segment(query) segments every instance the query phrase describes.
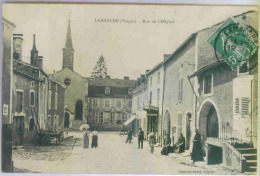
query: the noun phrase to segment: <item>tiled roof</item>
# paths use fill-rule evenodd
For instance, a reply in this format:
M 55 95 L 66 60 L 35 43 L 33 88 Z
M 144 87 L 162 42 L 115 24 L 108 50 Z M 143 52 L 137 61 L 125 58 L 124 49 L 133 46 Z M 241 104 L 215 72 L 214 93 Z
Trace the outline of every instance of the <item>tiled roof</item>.
M 89 86 L 99 86 L 116 87 L 121 87 L 121 88 L 125 87 L 130 88 L 130 87 L 134 87 L 135 81 L 135 80 L 116 79 L 104 78 L 84 78 L 88 80 L 89 80 Z
M 29 77 L 38 81 L 43 81 L 43 79 L 40 79 L 39 76 L 39 71 L 43 72 L 45 75 L 45 72 L 44 72 L 40 69 L 29 64 L 21 61 L 15 60 L 13 60 L 13 71 L 24 75 L 25 76 Z

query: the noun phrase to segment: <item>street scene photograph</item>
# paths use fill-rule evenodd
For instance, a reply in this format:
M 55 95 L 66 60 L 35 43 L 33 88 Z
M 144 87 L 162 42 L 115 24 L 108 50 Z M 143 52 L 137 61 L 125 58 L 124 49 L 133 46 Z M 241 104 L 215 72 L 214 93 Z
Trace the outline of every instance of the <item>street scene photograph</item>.
M 144 5 L 130 4 L 23 3 L 2 3 L 2 94 L 1 173 L 107 174 L 143 174 L 192 175 L 257 175 L 258 75 L 258 38 L 259 14 L 257 6 Z

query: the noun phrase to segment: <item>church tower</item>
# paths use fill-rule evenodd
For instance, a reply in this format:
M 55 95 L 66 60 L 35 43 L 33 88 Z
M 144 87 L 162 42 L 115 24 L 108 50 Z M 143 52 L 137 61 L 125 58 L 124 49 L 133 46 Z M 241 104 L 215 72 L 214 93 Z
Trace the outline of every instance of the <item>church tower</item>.
M 66 68 L 67 67 L 71 69 L 72 71 L 73 69 L 73 65 L 74 53 L 74 49 L 73 49 L 71 33 L 70 20 L 69 20 L 67 32 L 65 47 L 63 49 L 63 64 L 62 69 Z

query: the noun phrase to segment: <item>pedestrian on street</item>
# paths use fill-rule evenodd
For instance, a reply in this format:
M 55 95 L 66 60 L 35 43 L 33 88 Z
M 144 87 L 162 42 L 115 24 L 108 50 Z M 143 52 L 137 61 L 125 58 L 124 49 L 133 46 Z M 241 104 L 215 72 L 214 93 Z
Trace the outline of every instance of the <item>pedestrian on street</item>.
M 192 153 L 191 158 L 193 161 L 194 164 L 197 161 L 204 161 L 203 156 L 201 142 L 201 135 L 199 133 L 198 129 L 195 130 L 196 135 L 194 136 L 193 145 Z
M 181 134 L 178 140 L 174 146 L 174 148 L 175 150 L 174 149 L 175 153 L 183 153 L 185 150 L 185 139 L 182 133 Z
M 89 131 L 85 129 L 83 131 L 83 147 L 84 149 L 89 147 Z
M 156 142 L 156 140 L 155 136 L 153 132 L 151 132 L 148 137 L 149 140 L 150 152 L 151 153 L 153 154 L 154 150 L 154 146 Z
M 143 133 L 142 128 L 139 128 L 138 137 L 138 148 L 142 147 L 140 148 L 143 149 L 143 145 L 144 135 L 144 131 Z
M 91 148 L 94 148 L 92 147 L 97 148 L 98 146 L 98 135 L 97 131 L 94 130 L 93 132 L 92 141 Z
M 166 134 L 164 138 L 163 147 L 161 151 L 161 155 L 168 155 L 170 147 L 171 142 L 170 135 L 168 134 Z
M 127 136 L 126 144 L 129 140 L 129 143 L 130 145 L 132 138 L 133 140 L 132 136 L 132 132 L 133 131 L 129 130 Z

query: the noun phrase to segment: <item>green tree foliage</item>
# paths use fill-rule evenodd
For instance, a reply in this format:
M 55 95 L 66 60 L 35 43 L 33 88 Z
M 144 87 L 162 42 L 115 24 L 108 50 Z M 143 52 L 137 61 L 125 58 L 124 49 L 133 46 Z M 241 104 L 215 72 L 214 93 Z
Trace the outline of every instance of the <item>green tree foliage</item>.
M 95 78 L 104 78 L 108 75 L 107 73 L 107 69 L 104 57 L 102 56 L 101 55 L 97 62 L 95 67 L 94 68 L 93 73 L 92 71 L 92 76 L 90 77 Z

